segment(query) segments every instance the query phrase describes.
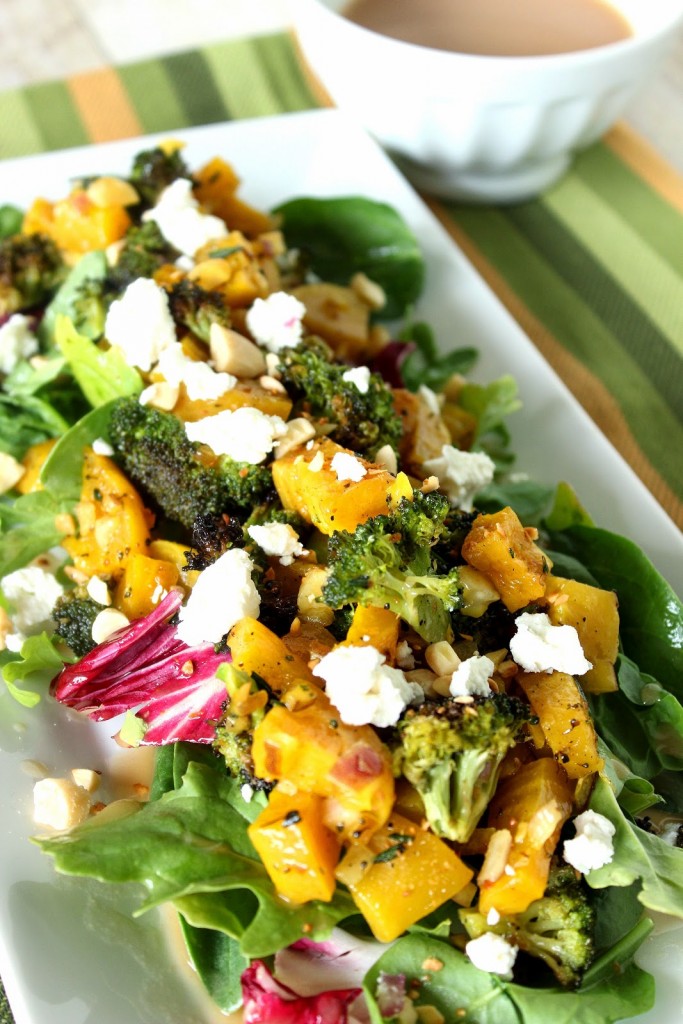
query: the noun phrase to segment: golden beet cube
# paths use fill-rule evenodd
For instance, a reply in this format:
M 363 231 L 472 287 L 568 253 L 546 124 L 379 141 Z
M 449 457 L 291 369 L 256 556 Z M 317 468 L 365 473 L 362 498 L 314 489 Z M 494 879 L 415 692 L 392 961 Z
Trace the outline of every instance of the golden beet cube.
M 525 529 L 514 511 L 507 507 L 495 513 L 478 515 L 462 546 L 462 554 L 465 561 L 485 575 L 495 587 L 507 609 L 514 612 L 543 597 L 545 592 L 545 578 L 548 568 L 548 563 L 543 553 L 534 542 L 535 531 Z
M 514 679 L 526 695 L 533 711 L 538 717 L 543 736 L 552 753 L 571 779 L 580 779 L 603 768 L 604 762 L 597 749 L 597 738 L 585 697 L 573 676 L 556 671 L 551 673 L 519 673 Z
M 569 579 L 565 579 L 548 575 L 546 579 L 546 598 L 549 602 L 548 615 L 553 625 L 570 625 L 576 628 L 585 656 L 594 665 L 581 679 L 582 686 L 589 692 L 597 693 L 615 691 L 618 687 L 614 666 L 618 654 L 619 636 L 619 623 L 618 602 L 616 593 Z

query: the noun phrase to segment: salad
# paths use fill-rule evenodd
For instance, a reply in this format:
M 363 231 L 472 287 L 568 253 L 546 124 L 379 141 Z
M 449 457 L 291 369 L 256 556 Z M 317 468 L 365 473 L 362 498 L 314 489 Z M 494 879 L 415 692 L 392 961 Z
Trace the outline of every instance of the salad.
M 79 764 L 74 777 L 41 779 L 35 790 L 38 842 L 61 872 L 145 886 L 142 910 L 170 902 L 178 911 L 190 959 L 221 1010 L 243 1008 L 246 1021 L 544 1020 L 555 1012 L 579 1021 L 624 1019 L 653 1005 L 653 981 L 632 959 L 651 928 L 648 911 L 681 915 L 680 748 L 681 604 L 635 544 L 595 526 L 567 484 L 552 490 L 514 474 L 505 419 L 519 406 L 513 381 L 505 376 L 483 387 L 465 379 L 477 352 L 462 348 L 440 357 L 429 327 L 411 316 L 425 277 L 419 244 L 394 209 L 359 198 L 294 200 L 267 214 L 242 202 L 233 168 L 219 157 L 199 169 L 185 166 L 182 148 L 170 144 L 139 153 L 127 176 L 85 178 L 66 197 L 0 210 L 0 333 L 3 497 L 0 554 L 4 682 L 18 701 L 55 700 L 115 731 L 121 745 L 156 748 L 155 779 L 139 801 L 100 801 L 95 773 Z M 42 699 L 30 681 L 40 676 L 51 682 Z

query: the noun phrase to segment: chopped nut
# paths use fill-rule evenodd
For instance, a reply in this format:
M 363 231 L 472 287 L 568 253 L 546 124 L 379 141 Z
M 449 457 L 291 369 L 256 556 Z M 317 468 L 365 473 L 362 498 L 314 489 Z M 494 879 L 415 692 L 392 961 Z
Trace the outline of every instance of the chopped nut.
M 4 493 L 15 487 L 26 471 L 24 466 L 9 454 L 4 452 L 0 452 L 0 493 Z
M 436 1007 L 429 1005 L 423 1005 L 416 1008 L 417 1016 L 420 1024 L 445 1024 L 445 1018 Z
M 76 525 L 72 516 L 68 513 L 59 513 L 54 520 L 56 529 L 65 535 L 72 536 L 76 534 Z
M 106 581 L 97 576 L 93 576 L 88 581 L 86 588 L 89 597 L 98 604 L 106 607 L 111 605 L 111 596 Z
M 423 970 L 428 971 L 437 972 L 443 969 L 444 965 L 444 962 L 435 957 L 427 957 L 421 965 Z
M 454 673 L 461 663 L 461 660 L 450 643 L 444 640 L 428 645 L 425 650 L 425 659 L 427 663 L 437 676 L 441 676 Z
M 372 280 L 363 272 L 358 272 L 350 279 L 350 286 L 360 300 L 372 309 L 377 310 L 382 309 L 386 304 L 386 295 L 383 288 L 376 282 Z
M 99 787 L 101 779 L 99 772 L 91 769 L 80 768 L 76 768 L 70 771 L 74 782 L 89 793 L 95 792 Z
M 113 608 L 105 608 L 96 617 L 93 623 L 92 630 L 92 639 L 97 644 L 102 643 L 118 630 L 129 624 L 128 618 L 121 612 Z
M 88 792 L 71 780 L 59 778 L 47 778 L 37 781 L 34 787 L 34 821 L 38 824 L 61 830 L 72 828 L 86 819 L 90 811 L 90 802 Z
M 149 405 L 162 411 L 172 411 L 179 399 L 179 387 L 171 384 L 165 381 L 157 381 L 148 386 L 139 396 L 139 402 L 143 405 Z
M 421 488 L 420 487 L 421 492 L 426 494 L 438 490 L 440 482 L 437 476 L 432 475 L 425 479 L 424 478 Z
M 264 389 L 278 394 L 287 393 L 286 389 L 282 382 L 276 378 L 266 374 L 260 376 L 258 382 Z
M 259 348 L 250 340 L 236 331 L 215 323 L 210 328 L 209 344 L 211 357 L 214 367 L 217 371 L 230 373 L 237 377 L 246 378 L 254 378 L 264 374 L 267 368 L 266 358 Z
M 307 467 L 309 471 L 314 472 L 319 472 L 323 468 L 325 460 L 322 451 L 319 450 L 308 464 Z
M 314 438 L 316 434 L 315 429 L 308 419 L 301 417 L 287 421 L 285 434 L 275 442 L 274 448 L 275 452 L 275 459 L 280 459 L 288 454 L 294 449 Z
M 387 444 L 378 449 L 374 459 L 375 464 L 380 466 L 395 476 L 398 471 L 398 466 L 396 454 L 391 445 Z
M 509 829 L 501 829 L 494 832 L 489 842 L 486 853 L 477 881 L 480 887 L 487 883 L 494 883 L 501 877 L 506 868 L 508 856 L 512 845 L 512 837 Z

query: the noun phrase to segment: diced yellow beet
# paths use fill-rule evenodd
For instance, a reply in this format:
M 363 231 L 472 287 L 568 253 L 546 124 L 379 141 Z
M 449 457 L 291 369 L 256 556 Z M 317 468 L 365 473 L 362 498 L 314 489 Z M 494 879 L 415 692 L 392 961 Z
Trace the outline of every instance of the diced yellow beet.
M 327 439 L 313 443 L 310 448 L 296 449 L 272 463 L 273 482 L 284 507 L 297 512 L 326 535 L 342 530 L 352 531 L 369 517 L 387 513 L 387 493 L 395 478 L 384 470 L 362 459 L 358 459 L 367 472 L 360 480 L 340 480 L 330 464 L 337 453 L 355 454 Z
M 574 788 L 566 773 L 553 758 L 548 757 L 523 764 L 499 785 L 489 806 L 488 823 L 500 837 L 508 833 L 511 841 L 507 853 L 503 847 L 502 857 L 490 858 L 496 863 L 490 864 L 488 853 L 481 871 L 490 876 L 484 880 L 479 876 L 480 887 L 479 910 L 486 915 L 493 908 L 503 915 L 522 913 L 535 900 L 542 896 L 547 884 L 551 858 L 557 844 L 562 826 L 572 812 Z
M 473 872 L 444 841 L 393 811 L 387 823 L 368 840 L 366 845 L 374 858 L 357 881 L 347 881 L 353 899 L 379 942 L 391 942 L 417 921 L 451 899 L 464 888 L 472 878 Z M 343 873 L 344 859 L 339 866 Z
M 610 692 L 618 689 L 614 664 L 618 655 L 619 633 L 618 599 L 615 593 L 576 581 L 548 575 L 546 579 L 546 598 L 549 604 L 548 615 L 553 625 L 571 625 L 576 629 L 585 655 L 594 667 L 581 677 L 581 683 L 584 689 L 592 693 Z
M 235 667 L 249 674 L 258 674 L 275 692 L 280 692 L 298 680 L 312 681 L 312 675 L 306 662 L 290 651 L 281 638 L 256 619 L 249 617 L 244 617 L 235 624 L 228 634 L 227 641 Z
M 283 780 L 299 789 L 329 798 L 324 817 L 327 825 L 343 838 L 365 835 L 377 829 L 388 819 L 394 800 L 394 782 L 389 751 L 370 726 L 346 726 L 323 692 L 312 686 L 309 693 L 308 686 L 293 710 L 284 705 L 274 706 L 254 730 L 252 750 L 256 774 L 268 780 Z M 284 695 L 284 699 L 294 698 L 302 688 L 295 687 Z
M 22 494 L 26 494 L 43 488 L 39 478 L 43 467 L 49 455 L 57 442 L 54 437 L 37 443 L 31 446 L 24 455 L 21 462 L 26 470 L 16 485 L 16 490 Z
M 571 779 L 578 779 L 600 770 L 604 763 L 597 750 L 597 738 L 585 697 L 573 676 L 557 671 L 550 673 L 519 673 L 514 680 L 526 694 L 533 711 L 537 715 L 545 740 L 553 754 Z
M 361 300 L 353 289 L 340 285 L 324 282 L 302 285 L 291 290 L 292 294 L 302 302 L 307 309 L 302 321 L 308 332 L 320 336 L 330 344 L 339 359 L 355 362 L 359 361 L 364 357 L 369 335 L 369 306 Z
M 127 561 L 123 573 L 118 582 L 114 596 L 114 605 L 131 620 L 143 617 L 151 612 L 179 578 L 179 570 L 174 562 L 162 560 L 135 552 Z
M 162 539 L 156 539 L 150 543 L 148 551 L 151 558 L 172 562 L 177 567 L 180 581 L 186 586 L 190 588 L 195 584 L 199 575 L 199 571 L 186 568 L 187 561 L 188 545 Z
M 265 414 L 278 416 L 284 420 L 288 420 L 292 407 L 292 401 L 287 394 L 265 389 L 255 381 L 247 380 L 239 380 L 235 386 L 216 399 L 188 399 L 184 386 L 181 390 L 180 396 L 173 410 L 176 416 L 186 422 L 194 422 L 226 410 L 234 410 L 244 406 L 254 407 Z
M 348 645 L 361 646 L 371 645 L 381 652 L 388 662 L 393 664 L 395 660 L 398 641 L 400 620 L 398 615 L 385 608 L 357 605 L 344 644 Z
M 519 610 L 531 602 L 542 598 L 545 592 L 545 576 L 549 565 L 543 553 L 534 542 L 533 532 L 525 530 L 515 512 L 507 507 L 495 513 L 478 515 L 462 546 L 462 557 L 471 565 L 487 576 L 499 593 L 507 609 L 512 612 Z
M 248 828 L 248 833 L 279 895 L 291 902 L 301 904 L 312 900 L 331 901 L 336 886 L 335 871 L 341 847 L 340 841 L 322 822 L 322 798 L 312 793 L 298 792 L 292 796 L 275 788 L 271 794 L 267 806 Z
M 79 536 L 64 538 L 63 545 L 73 559 L 76 569 L 89 577 L 95 575 L 108 575 L 118 579 L 132 555 L 145 553 L 150 541 L 149 530 L 154 518 L 146 508 L 134 487 L 112 460 L 87 448 L 84 453 L 82 497 L 75 510 L 79 526 Z

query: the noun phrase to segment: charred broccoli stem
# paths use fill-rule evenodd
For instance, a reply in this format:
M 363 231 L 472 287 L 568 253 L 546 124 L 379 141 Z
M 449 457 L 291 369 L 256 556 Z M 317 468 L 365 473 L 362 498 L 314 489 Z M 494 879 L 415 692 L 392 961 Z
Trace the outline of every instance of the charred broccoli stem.
M 397 725 L 398 744 L 394 751 L 394 767 L 396 775 L 403 775 L 422 796 L 429 825 L 436 834 L 457 842 L 466 842 L 476 827 L 495 790 L 502 761 L 509 749 L 522 738 L 524 725 L 534 719 L 529 707 L 517 698 L 493 692 L 490 697 L 475 696 L 468 704 L 449 697 L 440 702 L 427 701 L 418 707 L 409 709 Z
M 185 178 L 191 180 L 192 176 L 188 167 L 182 158 L 180 149 L 167 150 L 160 146 L 139 152 L 134 158 L 129 179 L 131 183 L 136 189 L 145 205 L 150 206 L 155 205 L 160 195 L 166 187 L 179 178 Z
M 367 390 L 363 391 L 351 380 L 345 380 L 344 375 L 351 367 L 334 361 L 334 357 L 328 346 L 318 339 L 310 339 L 307 343 L 281 351 L 279 369 L 287 389 L 302 409 L 334 426 L 329 436 L 339 444 L 371 457 L 387 443 L 396 451 L 402 435 L 402 422 L 394 407 L 392 392 L 380 374 L 370 374 Z
M 0 240 L 0 316 L 5 316 L 16 312 L 30 310 L 46 304 L 65 276 L 66 269 L 57 246 L 48 236 L 37 233 L 27 235 L 19 234 Z
M 194 282 L 184 278 L 171 286 L 168 292 L 169 307 L 176 324 L 189 330 L 202 341 L 209 343 L 211 325 L 215 323 L 225 327 L 230 326 L 230 309 L 221 291 L 207 290 Z

